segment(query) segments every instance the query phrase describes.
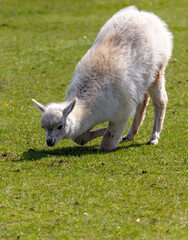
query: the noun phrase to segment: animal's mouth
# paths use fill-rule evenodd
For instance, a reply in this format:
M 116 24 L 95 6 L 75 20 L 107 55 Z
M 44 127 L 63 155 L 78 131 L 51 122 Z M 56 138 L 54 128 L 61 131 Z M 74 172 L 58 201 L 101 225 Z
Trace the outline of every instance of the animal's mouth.
M 47 146 L 52 147 L 56 144 L 54 143 L 47 143 Z
M 56 141 L 54 138 L 48 137 L 47 136 L 46 141 L 47 146 L 52 147 L 55 145 Z

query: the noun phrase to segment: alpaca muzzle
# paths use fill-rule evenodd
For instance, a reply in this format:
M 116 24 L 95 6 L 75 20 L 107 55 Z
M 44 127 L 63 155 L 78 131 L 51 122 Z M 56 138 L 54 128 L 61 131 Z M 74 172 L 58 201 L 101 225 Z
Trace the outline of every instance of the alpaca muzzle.
M 46 142 L 47 146 L 50 146 L 51 147 L 55 145 L 55 139 L 53 137 L 49 136 L 46 138 Z

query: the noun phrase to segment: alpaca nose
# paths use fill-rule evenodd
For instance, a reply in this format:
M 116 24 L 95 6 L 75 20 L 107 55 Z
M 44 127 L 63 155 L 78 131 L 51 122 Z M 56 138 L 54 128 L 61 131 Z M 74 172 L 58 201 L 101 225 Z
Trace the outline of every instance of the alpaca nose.
M 47 146 L 54 146 L 55 140 L 52 138 L 54 137 L 48 136 L 46 139 Z

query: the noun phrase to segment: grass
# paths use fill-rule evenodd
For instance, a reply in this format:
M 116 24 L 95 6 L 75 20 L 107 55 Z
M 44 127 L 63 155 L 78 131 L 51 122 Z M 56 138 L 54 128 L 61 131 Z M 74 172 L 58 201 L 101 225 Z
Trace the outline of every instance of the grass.
M 187 31 L 188 26 L 187 17 L 187 0 L 177 1 L 115 0 L 94 1 L 58 0 L 34 1 L 15 0 L 11 1 L 3 0 L 0 3 L 0 137 L 0 239 L 138 239 L 188 239 L 187 170 L 187 93 L 188 76 L 187 72 Z M 134 142 L 121 143 L 116 151 L 109 153 L 102 153 L 97 150 L 101 139 L 94 140 L 85 147 L 79 147 L 70 140 L 61 141 L 56 147 L 50 149 L 45 146 L 45 135 L 40 125 L 40 114 L 30 99 L 35 98 L 44 104 L 54 101 L 58 102 L 64 100 L 66 89 L 69 83 L 76 64 L 92 44 L 100 28 L 115 12 L 124 7 L 133 4 L 142 9 L 154 12 L 167 22 L 174 36 L 174 52 L 166 73 L 166 84 L 169 100 L 164 126 L 158 146 L 147 146 L 153 123 L 153 110 L 151 104 L 148 106 L 145 120 Z

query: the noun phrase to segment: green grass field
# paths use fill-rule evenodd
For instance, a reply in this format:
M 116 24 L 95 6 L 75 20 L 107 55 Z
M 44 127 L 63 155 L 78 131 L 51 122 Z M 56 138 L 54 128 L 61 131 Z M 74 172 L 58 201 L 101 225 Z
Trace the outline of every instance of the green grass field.
M 30 0 L 0 0 L 0 162 L 0 239 L 82 239 L 86 240 L 97 239 L 138 239 L 170 239 L 188 239 L 188 200 L 187 155 L 188 141 L 187 109 L 188 59 L 188 20 L 188 8 L 186 0 L 150 0 L 89 0 Z M 59 102 L 65 100 L 65 93 L 75 67 L 79 60 L 90 47 L 101 27 L 115 12 L 129 5 L 135 5 L 139 8 L 156 13 L 167 23 L 174 36 L 174 48 L 173 55 L 166 72 L 166 85 L 169 101 L 164 126 L 158 146 L 150 146 L 146 145 L 152 131 L 154 115 L 151 102 L 147 109 L 145 121 L 134 141 L 120 143 L 118 149 L 110 153 L 102 153 L 97 150 L 102 139 L 96 139 L 84 147 L 80 147 L 70 140 L 64 140 L 60 142 L 53 148 L 48 148 L 45 144 L 45 135 L 40 123 L 41 115 L 30 99 L 34 98 L 45 104 L 52 102 Z

